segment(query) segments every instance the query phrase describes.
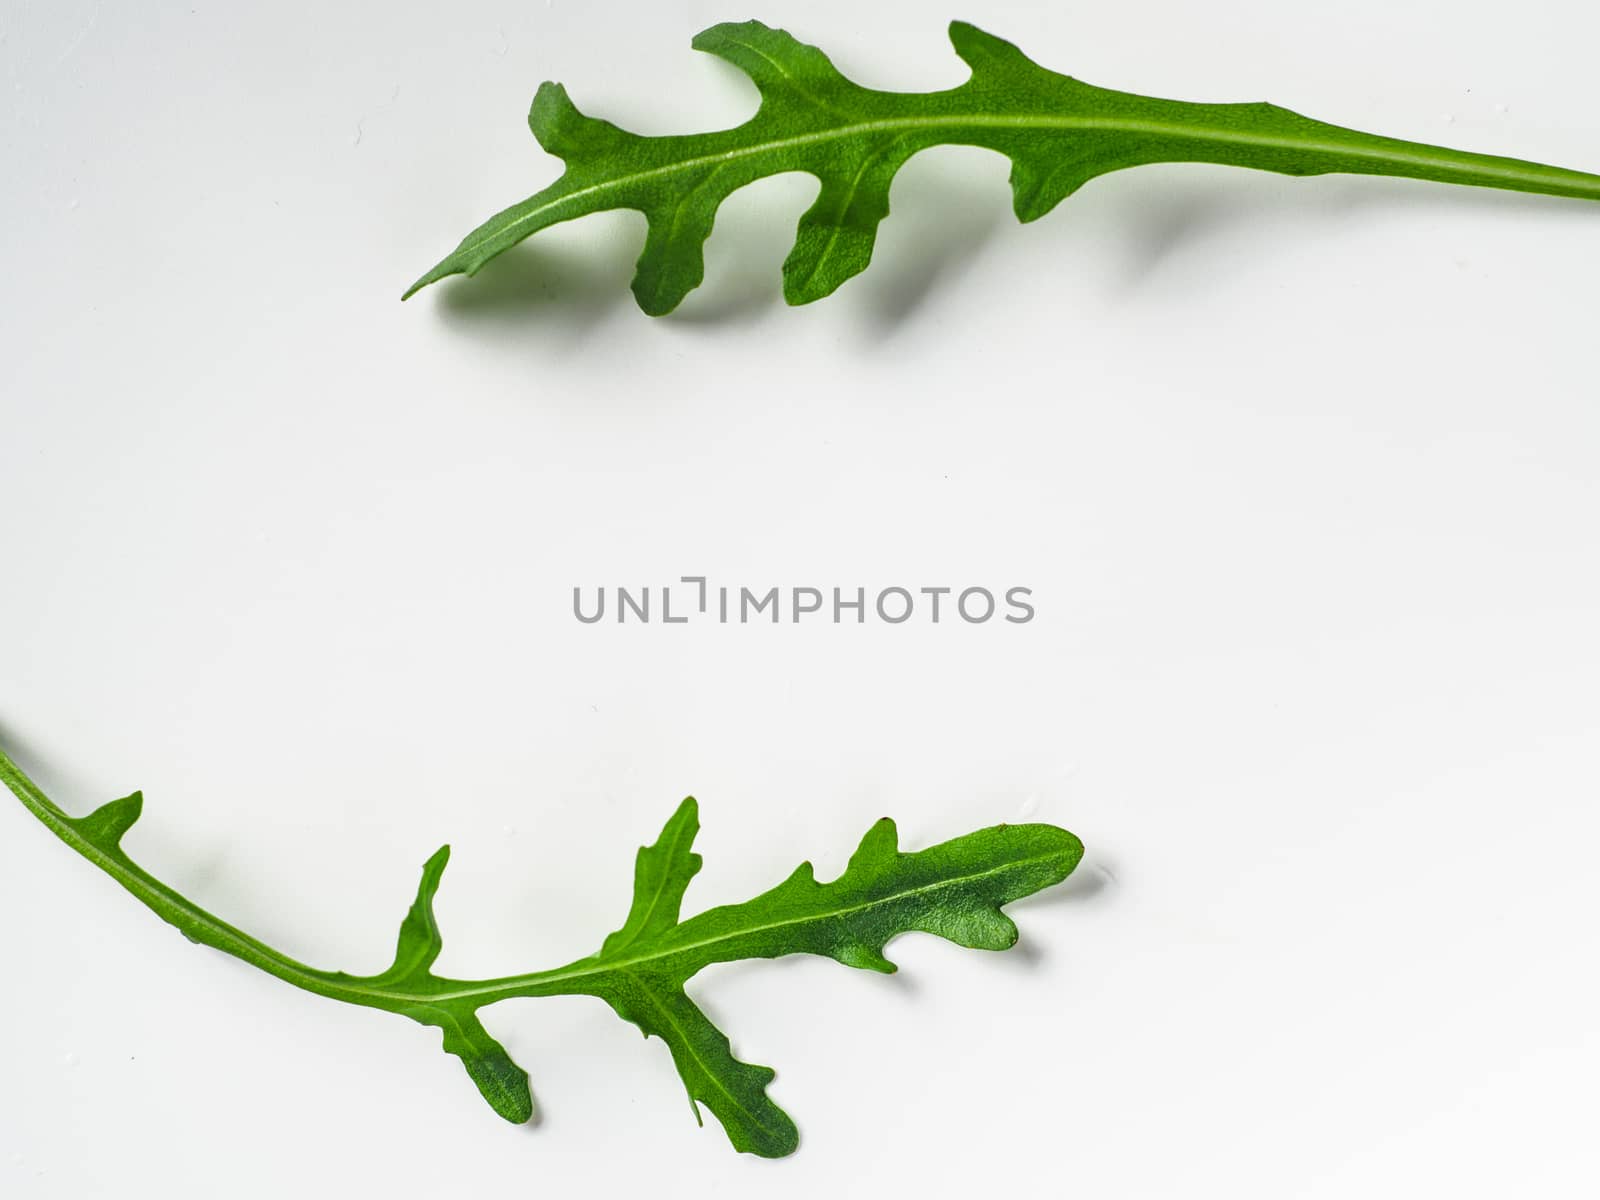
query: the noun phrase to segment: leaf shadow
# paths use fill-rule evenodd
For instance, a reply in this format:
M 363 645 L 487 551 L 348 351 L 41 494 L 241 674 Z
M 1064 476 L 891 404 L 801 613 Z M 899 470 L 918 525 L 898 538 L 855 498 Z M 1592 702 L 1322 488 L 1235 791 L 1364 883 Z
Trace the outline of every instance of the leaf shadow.
M 960 218 L 952 218 L 952 226 L 942 231 L 923 229 L 916 232 L 913 247 L 902 261 L 892 262 L 874 279 L 863 306 L 868 329 L 880 339 L 899 332 L 913 320 L 937 290 L 952 283 L 963 271 L 978 260 L 985 245 L 992 239 L 1001 223 L 1001 213 L 974 214 L 964 212 Z
M 558 227 L 521 243 L 490 261 L 475 277 L 451 277 L 432 288 L 443 324 L 454 329 L 499 339 L 510 333 L 573 351 L 619 309 L 634 307 L 629 287 L 643 238 L 643 217 L 628 210 L 589 215 L 575 230 Z M 948 159 L 963 148 L 943 147 L 920 155 L 903 169 L 893 188 L 894 214 L 884 222 L 870 268 L 861 277 L 847 281 L 843 294 L 856 297 L 857 315 L 869 333 L 878 339 L 907 325 L 933 293 L 972 263 L 1010 214 L 1003 181 Z M 686 332 L 756 324 L 783 302 L 781 264 L 794 240 L 794 218 L 817 190 L 814 177 L 791 172 L 741 188 L 723 203 L 707 246 L 705 279 L 664 322 Z M 646 319 L 631 310 L 628 318 Z
M 1122 233 L 1121 263 L 1113 290 L 1128 296 L 1158 281 L 1166 287 L 1179 259 L 1212 243 L 1237 236 L 1243 230 L 1291 227 L 1295 244 L 1333 233 L 1356 219 L 1367 221 L 1378 214 L 1435 213 L 1441 215 L 1499 210 L 1508 214 L 1550 214 L 1563 208 L 1575 217 L 1593 202 L 1574 200 L 1564 206 L 1560 198 L 1473 187 L 1452 187 L 1428 182 L 1384 177 L 1327 176 L 1304 180 L 1193 164 L 1169 164 L 1139 169 L 1143 178 L 1106 180 L 1121 189 L 1112 202 Z M 1289 244 L 1289 239 L 1274 239 L 1273 246 Z M 1266 249 L 1264 237 L 1255 243 Z M 1148 178 L 1158 171 L 1164 178 Z
M 247 913 L 260 906 L 260 899 L 251 892 L 237 873 L 227 870 L 230 860 L 222 842 L 213 840 L 211 844 L 202 847 L 196 852 L 186 854 L 162 870 L 171 888 L 185 895 L 207 897 L 207 903 L 225 911 Z
M 892 214 L 882 225 L 871 265 L 859 282 L 856 301 L 859 318 L 875 340 L 886 338 L 908 325 L 940 287 L 952 287 L 963 272 L 975 263 L 1002 226 L 1011 221 L 1009 194 L 1002 175 L 996 176 L 998 157 L 965 147 L 937 147 L 916 157 L 903 168 L 891 191 Z
M 1348 223 L 1378 214 L 1492 211 L 1549 215 L 1561 210 L 1592 220 L 1589 202 L 1382 177 L 1328 176 L 1305 180 L 1196 164 L 1160 164 L 1107 176 L 1026 231 L 1033 259 L 1086 260 L 1094 245 L 1110 242 L 1116 256 L 1103 288 L 1111 298 L 1139 294 L 1158 282 L 1166 288 L 1184 258 L 1255 229 L 1289 228 L 1297 237 L 1270 240 L 1273 248 L 1333 234 Z M 447 279 L 434 288 L 437 309 L 446 327 L 495 339 L 535 339 L 542 353 L 576 352 L 620 309 L 625 320 L 648 320 L 635 310 L 629 287 L 643 237 L 642 214 L 613 210 L 543 233 L 491 260 L 476 277 Z M 894 182 L 891 216 L 882 224 L 871 266 L 823 303 L 844 304 L 868 342 L 882 342 L 911 325 L 937 291 L 952 290 L 1001 230 L 1014 224 L 1002 158 L 970 148 L 939 147 L 913 157 Z M 752 325 L 765 319 L 782 300 L 780 264 L 793 240 L 792 213 L 815 181 L 790 173 L 742 188 L 725 202 L 708 248 L 705 280 L 665 322 L 684 332 Z
M 521 1123 L 521 1128 L 528 1132 L 536 1134 L 542 1131 L 547 1123 L 545 1111 L 539 1100 L 538 1094 L 533 1090 L 530 1083 L 530 1098 L 532 1106 L 531 1114 L 527 1120 Z
M 46 794 L 50 794 L 49 774 L 42 763 L 36 762 L 30 750 L 30 739 L 19 733 L 17 729 L 7 721 L 0 720 L 0 748 L 4 750 L 29 777 L 35 780 Z
M 1119 885 L 1116 873 L 1110 865 L 1098 860 L 1082 863 L 1062 884 L 1010 903 L 1006 908 L 1008 914 L 1069 906 L 1105 903 L 1115 892 Z M 1016 944 L 1004 956 L 1023 969 L 1034 968 L 1045 962 L 1048 956 L 1040 939 L 1029 937 L 1024 929 Z
M 683 329 L 717 328 L 754 323 L 782 302 L 782 263 L 794 240 L 797 215 L 809 206 L 818 188 L 816 178 L 805 173 L 789 172 L 761 179 L 732 193 L 719 208 L 712 233 L 705 246 L 705 279 L 665 321 Z
M 490 261 L 475 277 L 452 277 L 435 286 L 436 309 L 443 324 L 451 330 L 502 339 L 511 334 L 519 340 L 534 337 L 544 350 L 577 350 L 622 304 L 633 305 L 629 285 L 642 239 L 642 219 L 635 237 L 612 221 L 585 237 L 561 236 L 562 231 L 523 242 Z M 637 214 L 603 214 L 603 218 Z
M 83 816 L 106 803 L 130 794 L 135 788 L 116 788 L 107 794 L 100 782 L 87 772 L 76 770 L 70 765 L 73 759 L 60 755 L 50 755 L 42 738 L 31 736 L 9 721 L 0 721 L 0 746 L 51 801 L 72 816 Z M 10 794 L 0 785 L 0 797 Z

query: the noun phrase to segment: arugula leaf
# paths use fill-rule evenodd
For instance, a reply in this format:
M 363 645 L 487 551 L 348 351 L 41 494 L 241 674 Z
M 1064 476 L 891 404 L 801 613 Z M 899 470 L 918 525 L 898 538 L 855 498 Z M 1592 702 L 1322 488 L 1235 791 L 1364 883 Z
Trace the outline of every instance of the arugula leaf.
M 0 779 L 42 823 L 190 939 L 223 951 L 308 992 L 393 1013 L 442 1029 L 444 1051 L 458 1057 L 490 1106 L 507 1121 L 527 1122 L 534 1110 L 527 1076 L 478 1020 L 479 1009 L 515 997 L 581 994 L 605 1000 L 620 1016 L 666 1042 L 697 1115 L 702 1104 L 718 1118 L 735 1148 L 769 1158 L 794 1151 L 799 1138 L 792 1120 L 766 1093 L 774 1071 L 736 1059 L 728 1039 L 686 995 L 684 984 L 712 963 L 804 953 L 829 957 L 849 966 L 893 973 L 883 949 L 894 936 L 918 930 L 973 949 L 1006 950 L 1019 934 L 1000 906 L 1062 881 L 1080 861 L 1083 845 L 1067 831 L 1043 824 L 993 826 L 914 853 L 899 851 L 894 822 L 882 819 L 867 832 L 839 879 L 821 884 L 805 862 L 782 883 L 751 900 L 680 919 L 682 897 L 702 861 L 691 849 L 699 828 L 696 801 L 684 799 L 654 844 L 637 852 L 633 900 L 622 926 L 605 939 L 598 953 L 551 970 L 473 982 L 442 977 L 431 970 L 443 944 L 432 906 L 448 857 L 446 846 L 426 862 L 415 901 L 401 924 L 393 964 L 379 975 L 359 976 L 307 967 L 211 915 L 137 866 L 120 845 L 142 810 L 140 793 L 112 802 L 83 818 L 71 818 L 50 800 L 2 750 Z
M 567 163 L 557 182 L 484 222 L 401 297 L 453 274 L 473 275 L 491 259 L 540 229 L 602 210 L 635 209 L 646 215 L 648 232 L 631 287 L 640 307 L 651 316 L 671 312 L 704 277 L 702 249 L 721 203 L 734 191 L 760 178 L 795 171 L 816 175 L 821 185 L 816 201 L 800 220 L 796 241 L 783 266 L 784 298 L 797 305 L 825 297 L 868 266 L 895 172 L 916 152 L 941 143 L 981 146 L 1010 157 L 1015 214 L 1023 223 L 1038 219 L 1094 177 L 1124 168 L 1163 161 L 1216 163 L 1299 176 L 1338 172 L 1399 177 L 1600 200 L 1600 175 L 1372 135 L 1313 120 L 1268 103 L 1204 104 L 1157 99 L 1099 88 L 1040 67 L 1007 42 L 958 20 L 948 27 L 953 47 L 973 71 L 967 83 L 935 93 L 892 93 L 861 87 L 841 75 L 821 51 L 756 21 L 715 26 L 697 35 L 692 45 L 738 66 L 755 81 L 762 101 L 754 117 L 734 128 L 705 134 L 644 137 L 580 113 L 560 84 L 543 83 L 533 101 L 528 123 L 542 147 Z

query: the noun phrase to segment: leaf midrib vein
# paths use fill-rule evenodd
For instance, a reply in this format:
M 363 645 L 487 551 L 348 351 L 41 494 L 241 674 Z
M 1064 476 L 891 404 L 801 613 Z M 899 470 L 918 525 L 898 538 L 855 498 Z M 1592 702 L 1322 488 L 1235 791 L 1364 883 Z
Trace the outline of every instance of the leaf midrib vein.
M 458 249 L 457 254 L 468 252 L 489 241 L 538 222 L 548 212 L 603 191 L 624 189 L 638 183 L 710 165 L 875 133 L 934 129 L 941 127 L 993 129 L 1077 129 L 1149 134 L 1189 139 L 1429 166 L 1512 179 L 1581 181 L 1589 178 L 1584 173 L 1530 164 L 1526 167 L 1510 165 L 1520 160 L 1496 160 L 1493 156 L 1414 144 L 1414 149 L 1382 149 L 1350 142 L 1317 140 L 1250 133 L 1219 127 L 1140 119 L 1029 114 L 1002 116 L 976 114 L 934 117 L 890 118 L 852 124 L 700 156 L 612 178 L 568 192 L 518 216 L 509 223 L 485 232 L 477 241 Z
M 1059 858 L 1062 851 L 1056 851 L 1012 860 L 991 868 L 900 891 L 853 905 L 754 926 L 747 926 L 692 942 L 611 959 L 587 958 L 563 968 L 488 981 L 472 987 L 426 997 L 395 997 L 425 1002 L 447 1002 L 486 994 L 503 993 L 500 998 L 515 998 L 521 988 L 557 984 L 625 969 L 654 960 L 686 954 L 738 938 L 752 936 L 798 925 L 843 918 L 863 911 L 961 885 L 975 883 L 1002 873 L 1027 867 Z M 707 914 L 703 913 L 689 920 L 697 920 Z
M 473 1005 L 473 1009 L 528 994 L 527 988 L 558 985 L 673 956 L 686 954 L 725 942 L 793 926 L 836 919 L 1060 858 L 1062 850 L 1010 860 L 994 867 L 895 892 L 856 904 L 754 926 L 746 926 L 692 942 L 606 960 L 593 956 L 561 968 L 487 981 L 453 991 L 419 994 L 361 985 L 363 977 L 318 970 L 291 958 L 205 911 L 166 887 L 123 855 L 108 854 L 82 834 L 74 822 L 0 752 L 0 781 L 21 785 L 18 798 L 72 847 L 137 896 L 172 925 L 175 912 L 237 948 L 231 954 L 305 990 L 385 1009 L 441 1006 L 478 997 L 494 997 Z

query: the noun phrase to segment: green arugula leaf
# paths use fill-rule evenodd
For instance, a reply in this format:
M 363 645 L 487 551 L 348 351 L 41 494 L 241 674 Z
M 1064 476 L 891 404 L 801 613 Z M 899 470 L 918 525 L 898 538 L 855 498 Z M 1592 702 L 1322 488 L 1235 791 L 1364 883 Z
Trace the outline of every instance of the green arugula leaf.
M 774 1158 L 794 1151 L 799 1138 L 792 1120 L 766 1093 L 774 1071 L 736 1059 L 728 1039 L 686 995 L 685 983 L 709 964 L 803 953 L 827 957 L 852 967 L 893 973 L 884 946 L 900 933 L 923 931 L 972 949 L 1003 950 L 1015 944 L 1019 932 L 1000 907 L 1066 879 L 1082 857 L 1082 844 L 1067 831 L 1044 824 L 994 826 L 914 853 L 899 850 L 894 822 L 882 819 L 867 832 L 839 879 L 820 884 L 805 862 L 781 884 L 751 900 L 680 919 L 680 903 L 702 860 L 691 848 L 699 827 L 695 800 L 684 799 L 654 844 L 637 852 L 633 901 L 621 927 L 605 939 L 598 953 L 555 969 L 476 982 L 442 977 L 432 972 L 443 943 L 432 906 L 448 857 L 446 847 L 427 860 L 414 904 L 401 924 L 393 964 L 380 974 L 365 976 L 319 970 L 297 962 L 208 913 L 141 869 L 123 850 L 120 842 L 142 812 L 140 793 L 112 802 L 83 818 L 72 818 L 50 801 L 2 750 L 0 779 L 42 823 L 190 939 L 223 951 L 308 992 L 393 1013 L 442 1029 L 444 1051 L 457 1056 L 490 1106 L 507 1121 L 527 1122 L 534 1110 L 527 1076 L 478 1020 L 479 1009 L 513 997 L 592 995 L 667 1045 L 697 1114 L 702 1104 L 719 1119 L 736 1149 Z
M 878 225 L 888 215 L 890 185 L 898 169 L 919 150 L 942 144 L 974 145 L 1009 157 L 1015 214 L 1023 223 L 1038 219 L 1094 177 L 1132 166 L 1170 162 L 1216 163 L 1299 176 L 1333 173 L 1387 175 L 1600 201 L 1600 175 L 1376 136 L 1313 120 L 1268 103 L 1204 104 L 1157 99 L 1098 88 L 1038 66 L 1013 45 L 961 21 L 949 25 L 950 41 L 973 73 L 957 88 L 931 93 L 892 93 L 861 87 L 841 75 L 821 51 L 758 22 L 716 25 L 696 36 L 692 45 L 738 66 L 754 80 L 762 101 L 754 116 L 735 128 L 705 134 L 644 137 L 580 113 L 559 83 L 541 84 L 528 119 L 541 146 L 567 163 L 563 175 L 543 191 L 487 220 L 406 291 L 404 298 L 448 275 L 476 273 L 485 263 L 532 234 L 557 223 L 604 210 L 633 209 L 644 213 L 649 229 L 631 288 L 642 310 L 654 316 L 671 312 L 704 277 L 702 250 L 723 199 L 754 180 L 786 172 L 809 172 L 822 184 L 816 201 L 800 220 L 796 241 L 783 266 L 784 295 L 791 305 L 826 297 L 869 264 Z

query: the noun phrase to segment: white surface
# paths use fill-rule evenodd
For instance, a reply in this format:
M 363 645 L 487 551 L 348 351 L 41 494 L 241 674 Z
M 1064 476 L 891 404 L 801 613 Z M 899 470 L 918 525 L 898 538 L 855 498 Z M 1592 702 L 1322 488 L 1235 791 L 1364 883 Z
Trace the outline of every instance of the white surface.
M 942 21 L 959 14 L 1090 82 L 1188 99 L 1271 100 L 1344 125 L 1600 169 L 1592 62 L 1600 11 L 1576 0 L 1500 5 L 1403 0 L 1098 4 L 767 3 L 101 4 L 5 0 L 0 7 L 4 400 L 0 400 L 0 724 L 7 747 L 73 812 L 142 786 L 148 805 L 129 850 L 210 909 L 319 966 L 381 966 L 425 855 L 448 838 L 443 971 L 479 975 L 542 966 L 592 949 L 625 911 L 632 854 L 688 791 L 702 799 L 706 864 L 689 909 L 751 895 L 809 855 L 827 877 L 875 816 L 895 814 L 910 846 L 1021 816 L 1067 825 L 1090 846 L 1081 875 L 1055 896 L 1015 906 L 1027 952 L 990 957 L 905 938 L 892 981 L 815 960 L 716 969 L 693 987 L 802 1127 L 801 1153 L 777 1164 L 735 1155 L 715 1125 L 696 1132 L 664 1048 L 584 999 L 505 1004 L 485 1017 L 530 1072 L 545 1121 L 529 1132 L 496 1121 L 430 1030 L 306 996 L 178 938 L 12 806 L 0 809 L 0 888 L 8 932 L 0 1010 L 0 1193 L 28 1197 L 313 1195 L 647 1188 L 656 1196 L 1033 1195 L 1270 1197 L 1592 1195 L 1600 773 L 1600 400 L 1592 381 L 1600 208 L 1399 182 L 1152 167 L 1099 180 L 1033 227 L 1011 221 L 1000 158 L 934 151 L 905 170 L 873 269 L 819 306 L 784 309 L 776 271 L 814 185 L 790 176 L 735 197 L 710 244 L 708 284 L 668 321 L 639 315 L 624 288 L 642 229 L 623 215 L 550 231 L 483 277 L 398 304 L 399 291 L 481 218 L 555 177 L 521 121 L 538 80 L 561 78 L 582 107 L 648 133 L 731 124 L 754 104 L 747 83 L 686 45 L 703 25 L 755 15 L 820 45 L 865 83 L 925 89 L 961 79 Z M 569 613 L 573 585 L 666 583 L 691 572 L 736 584 L 1033 586 L 1040 616 L 1025 627 L 580 627 Z

